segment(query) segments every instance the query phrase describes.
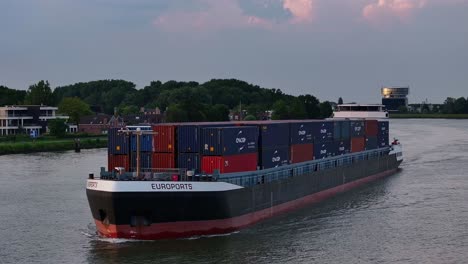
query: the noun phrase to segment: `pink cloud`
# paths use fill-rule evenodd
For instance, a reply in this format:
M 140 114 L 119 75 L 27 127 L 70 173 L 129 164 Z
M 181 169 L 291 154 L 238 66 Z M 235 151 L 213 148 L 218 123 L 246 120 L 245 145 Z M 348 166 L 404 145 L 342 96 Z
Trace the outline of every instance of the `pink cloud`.
M 311 22 L 313 15 L 313 0 L 283 0 L 283 8 L 289 10 L 293 16 L 292 20 L 290 21 L 293 23 Z
M 363 9 L 362 13 L 364 18 L 372 22 L 385 23 L 393 19 L 397 19 L 401 21 L 407 20 L 410 16 L 413 11 L 417 9 L 423 8 L 426 4 L 427 0 L 378 0 L 378 2 L 366 5 Z
M 428 6 L 447 5 L 455 5 L 464 3 L 468 3 L 468 0 L 379 0 L 366 5 L 362 10 L 362 16 L 367 20 L 378 26 L 387 25 L 392 22 L 397 21 L 403 22 L 407 22 L 411 17 L 415 11 L 422 9 Z
M 153 21 L 153 25 L 161 29 L 168 31 L 176 31 L 180 32 L 188 30 L 205 31 L 215 31 L 227 28 L 261 28 L 265 29 L 282 28 L 287 24 L 292 24 L 307 23 L 311 22 L 313 15 L 313 0 L 281 0 L 283 4 L 283 8 L 291 13 L 293 17 L 287 22 L 281 23 L 251 15 L 246 15 L 239 5 L 238 0 L 193 0 L 206 7 L 201 11 L 171 11 L 159 16 Z

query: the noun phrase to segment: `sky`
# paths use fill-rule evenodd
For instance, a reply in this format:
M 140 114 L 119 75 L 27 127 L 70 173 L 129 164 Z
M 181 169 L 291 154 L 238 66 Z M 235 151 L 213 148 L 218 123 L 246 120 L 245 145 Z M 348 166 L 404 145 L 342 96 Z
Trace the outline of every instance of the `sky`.
M 379 103 L 381 86 L 410 86 L 409 102 L 414 104 L 427 100 L 433 103 L 442 103 L 446 97 L 468 97 L 468 0 L 79 0 L 0 0 L 0 84 L 17 89 L 25 89 L 42 79 L 49 81 L 53 87 L 101 79 L 123 79 L 134 82 L 141 89 L 153 80 L 171 80 L 204 82 L 214 78 L 236 78 L 268 88 L 278 88 L 289 95 L 312 94 L 322 100 L 336 101 L 341 96 L 345 102 Z

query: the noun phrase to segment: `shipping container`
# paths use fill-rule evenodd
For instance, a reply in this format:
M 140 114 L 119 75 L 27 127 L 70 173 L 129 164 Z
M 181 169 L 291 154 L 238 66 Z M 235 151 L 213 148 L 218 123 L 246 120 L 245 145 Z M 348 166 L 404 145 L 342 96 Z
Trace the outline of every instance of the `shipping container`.
M 147 152 L 151 152 L 153 148 L 153 143 L 152 145 L 153 139 L 153 135 L 149 134 L 144 134 L 140 136 L 140 151 Z M 137 151 L 137 135 L 132 134 L 130 138 L 131 142 L 131 151 Z
M 350 136 L 350 121 L 346 120 L 340 120 L 334 122 L 334 140 L 349 140 Z
M 193 125 L 182 125 L 177 127 L 177 150 L 179 153 L 183 153 L 187 152 L 189 153 L 198 152 L 200 151 L 199 130 L 199 126 Z
M 203 149 L 203 154 L 206 155 L 220 156 L 235 155 L 257 152 L 258 146 L 258 126 L 248 126 L 240 127 L 227 127 L 203 128 L 201 134 Z
M 365 137 L 352 137 L 351 140 L 351 151 L 352 153 L 364 151 L 365 149 Z
M 108 131 L 108 154 L 121 155 L 121 154 L 125 155 L 129 154 L 129 140 L 130 137 L 127 134 L 118 132 L 121 128 L 110 128 Z
M 348 140 L 340 140 L 334 142 L 335 146 L 335 156 L 340 155 L 349 154 L 351 150 L 350 149 L 350 141 Z
M 143 169 L 147 169 L 152 168 L 152 153 L 150 152 L 140 152 L 140 168 Z M 131 155 L 131 161 L 130 168 L 133 170 L 131 171 L 136 171 L 137 163 L 136 161 L 137 157 L 137 152 L 132 152 Z
M 266 123 L 264 124 L 259 124 L 260 129 L 259 144 L 259 148 L 270 148 L 278 146 L 288 146 L 290 142 L 290 132 L 289 123 Z
M 265 169 L 277 167 L 290 164 L 290 152 L 289 154 L 290 149 L 289 146 L 278 146 L 280 147 L 272 148 L 265 148 L 260 150 L 259 155 L 259 165 L 261 169 Z
M 330 157 L 334 156 L 335 152 L 335 143 L 333 142 L 324 142 L 320 143 L 314 144 L 314 159 L 321 159 Z
M 353 137 L 360 137 L 365 135 L 365 124 L 364 120 L 354 120 L 350 121 L 350 136 Z
M 334 122 L 332 121 L 319 121 L 317 122 L 312 122 L 313 126 L 313 131 L 312 129 L 314 143 L 330 142 L 333 141 L 334 133 Z
M 381 135 L 389 134 L 389 121 L 378 121 L 378 134 Z
M 206 156 L 202 157 L 202 166 L 201 171 L 204 173 L 211 174 L 217 169 L 221 173 L 227 173 L 240 172 L 253 171 L 257 170 L 258 157 L 256 153 L 248 153 L 246 154 L 235 155 L 225 156 Z
M 156 125 L 152 127 L 154 132 L 158 133 L 153 135 L 153 149 L 152 147 L 153 152 L 167 153 L 171 153 L 175 152 L 175 130 L 176 126 L 171 124 L 172 125 Z
M 298 144 L 294 145 L 291 145 L 290 152 L 290 157 L 291 163 L 298 163 L 313 160 L 313 144 Z
M 389 146 L 389 138 L 388 134 L 386 135 L 378 135 L 378 147 L 381 148 Z
M 177 153 L 198 153 L 202 150 L 202 146 L 200 137 L 202 128 L 217 127 L 229 127 L 233 126 L 240 125 L 240 123 L 230 122 L 200 122 L 196 123 L 189 123 L 177 124 Z
M 378 140 L 377 136 L 366 136 L 366 150 L 370 150 L 377 149 L 378 147 Z
M 290 123 L 290 141 L 291 145 L 302 144 L 312 144 L 314 139 L 313 135 L 314 123 L 312 122 L 294 122 Z
M 365 123 L 365 135 L 368 136 L 377 136 L 378 132 L 378 121 L 376 120 L 366 120 Z
M 152 168 L 176 168 L 175 159 L 175 154 L 173 153 L 152 153 Z
M 178 163 L 177 167 L 180 168 L 190 170 L 194 170 L 195 172 L 199 172 L 200 170 L 200 155 L 197 153 L 178 153 Z
M 129 155 L 119 155 L 109 154 L 108 157 L 108 171 L 112 171 L 117 167 L 121 167 L 125 168 L 125 171 L 129 171 L 130 169 L 130 160 Z

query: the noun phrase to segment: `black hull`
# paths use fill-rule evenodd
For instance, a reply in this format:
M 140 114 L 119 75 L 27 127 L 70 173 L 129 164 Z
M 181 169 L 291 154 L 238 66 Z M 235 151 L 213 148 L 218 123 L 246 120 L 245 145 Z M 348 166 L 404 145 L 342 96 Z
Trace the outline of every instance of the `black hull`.
M 100 234 L 109 237 L 119 237 L 145 239 L 166 238 L 229 232 L 236 230 L 277 214 L 309 203 L 316 202 L 335 194 L 391 174 L 398 168 L 399 163 L 394 155 L 388 155 L 359 161 L 343 166 L 293 176 L 289 178 L 256 185 L 251 187 L 225 191 L 195 192 L 109 192 L 87 189 L 87 195 L 93 216 Z

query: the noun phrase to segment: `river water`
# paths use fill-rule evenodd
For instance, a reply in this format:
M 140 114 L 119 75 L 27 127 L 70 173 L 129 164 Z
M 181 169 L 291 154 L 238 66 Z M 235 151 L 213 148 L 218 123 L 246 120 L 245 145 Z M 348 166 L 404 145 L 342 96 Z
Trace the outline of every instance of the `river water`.
M 391 137 L 398 137 L 404 145 L 405 160 L 399 173 L 388 178 L 291 213 L 267 220 L 250 228 L 229 235 L 153 242 L 103 239 L 97 236 L 85 195 L 85 180 L 89 172 L 98 173 L 100 166 L 106 165 L 106 150 L 85 150 L 81 153 L 67 152 L 0 156 L 0 263 L 241 263 L 467 263 L 468 254 L 468 121 L 456 120 L 391 120 Z

